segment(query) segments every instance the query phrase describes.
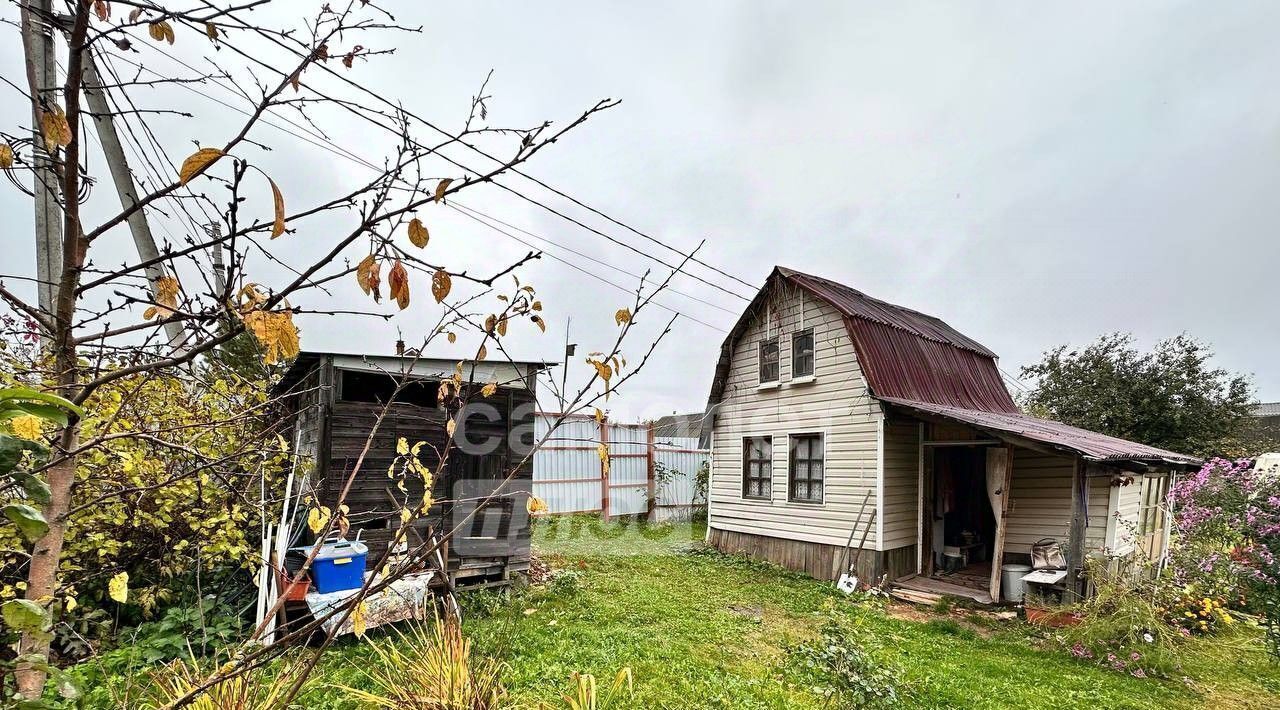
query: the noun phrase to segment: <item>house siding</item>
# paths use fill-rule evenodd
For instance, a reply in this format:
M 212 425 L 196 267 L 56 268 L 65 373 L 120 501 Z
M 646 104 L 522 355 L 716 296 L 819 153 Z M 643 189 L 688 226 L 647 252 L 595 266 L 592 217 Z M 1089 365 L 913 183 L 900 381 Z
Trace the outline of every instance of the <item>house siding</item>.
M 899 419 L 888 419 L 885 426 L 884 445 L 884 471 L 882 519 L 883 542 L 881 549 L 890 550 L 916 544 L 919 532 L 920 424 L 913 420 Z M 916 564 L 913 558 L 912 567 Z
M 1074 474 L 1073 458 L 1040 453 L 1015 447 L 1009 510 L 1006 515 L 1006 553 L 1029 555 L 1031 545 L 1043 538 L 1053 538 L 1066 546 L 1069 540 L 1072 511 L 1072 482 Z M 1105 545 L 1110 494 L 1109 478 L 1105 477 L 1089 478 L 1088 513 L 1085 540 L 1086 549 L 1097 549 Z
M 775 286 L 763 308 L 734 345 L 724 392 L 714 420 L 709 513 L 710 540 L 734 538 L 715 534 L 714 530 L 844 547 L 867 492 L 873 494 L 863 519 L 867 520 L 875 498 L 879 462 L 877 440 L 882 412 L 879 403 L 871 399 L 841 315 L 833 308 L 790 287 Z M 788 434 L 816 432 L 824 434 L 825 479 L 823 503 L 804 503 L 788 501 Z M 773 437 L 771 500 L 745 499 L 742 495 L 743 438 L 768 435 Z M 815 336 L 814 381 L 806 383 L 792 383 L 790 334 L 812 325 Z M 767 335 L 779 335 L 779 385 L 772 389 L 758 390 L 758 344 Z M 867 532 L 866 549 L 879 549 L 874 524 Z M 863 533 L 859 527 L 854 546 Z

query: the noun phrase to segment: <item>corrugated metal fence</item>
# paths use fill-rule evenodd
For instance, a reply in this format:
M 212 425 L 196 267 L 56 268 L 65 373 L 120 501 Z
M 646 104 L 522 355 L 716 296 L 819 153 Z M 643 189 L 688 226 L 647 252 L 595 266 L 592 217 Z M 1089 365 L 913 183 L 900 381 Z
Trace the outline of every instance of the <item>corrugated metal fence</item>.
M 550 513 L 599 512 L 606 517 L 621 515 L 647 515 L 657 520 L 687 517 L 695 507 L 705 505 L 705 500 L 697 494 L 696 475 L 710 454 L 697 448 L 697 438 L 655 437 L 651 424 L 621 424 L 608 421 L 598 422 L 590 415 L 570 415 L 534 453 L 533 493 L 547 503 Z M 559 415 L 540 412 L 535 420 L 537 440 L 542 441 Z M 606 443 L 609 450 L 609 463 L 607 475 L 600 459 L 598 446 Z

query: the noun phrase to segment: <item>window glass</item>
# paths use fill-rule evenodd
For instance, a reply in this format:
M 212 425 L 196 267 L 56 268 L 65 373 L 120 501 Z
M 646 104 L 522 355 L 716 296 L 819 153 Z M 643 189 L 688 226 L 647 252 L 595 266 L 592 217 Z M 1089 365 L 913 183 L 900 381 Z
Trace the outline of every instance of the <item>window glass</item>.
M 772 460 L 772 450 L 771 437 L 750 437 L 743 440 L 744 447 L 743 456 L 743 497 L 752 498 L 769 498 L 771 494 Z
M 778 339 L 776 336 L 761 341 L 759 351 L 759 379 L 761 383 L 774 382 L 779 379 L 779 354 Z
M 815 359 L 814 348 L 814 332 L 811 327 L 797 332 L 792 335 L 792 378 L 810 376 L 814 374 Z
M 800 434 L 790 436 L 789 479 L 789 499 L 793 501 L 808 502 L 822 502 L 824 481 L 824 459 L 822 434 Z

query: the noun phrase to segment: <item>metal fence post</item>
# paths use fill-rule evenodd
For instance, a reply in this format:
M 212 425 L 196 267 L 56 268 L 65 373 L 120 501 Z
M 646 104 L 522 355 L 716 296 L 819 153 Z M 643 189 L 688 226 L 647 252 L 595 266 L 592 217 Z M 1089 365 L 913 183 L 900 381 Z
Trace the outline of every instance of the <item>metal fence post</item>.
M 600 461 L 601 481 L 601 516 L 604 521 L 609 521 L 611 516 L 610 511 L 610 500 L 609 469 L 608 455 Z M 609 442 L 608 418 L 602 418 L 598 425 L 599 443 L 607 449 Z
M 647 428 L 646 458 L 647 462 L 647 518 L 652 520 L 657 506 L 656 498 L 655 432 L 653 422 L 649 422 Z

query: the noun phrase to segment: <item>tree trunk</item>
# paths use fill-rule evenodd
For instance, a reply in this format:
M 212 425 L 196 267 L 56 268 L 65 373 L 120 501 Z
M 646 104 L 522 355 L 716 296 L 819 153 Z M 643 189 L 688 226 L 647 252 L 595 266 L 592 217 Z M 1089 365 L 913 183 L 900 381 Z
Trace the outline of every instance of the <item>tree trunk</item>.
M 65 537 L 67 518 L 75 476 L 76 458 L 69 457 L 47 470 L 47 480 L 50 490 L 50 502 L 42 509 L 49 526 L 48 532 L 35 544 L 30 562 L 25 598 L 45 607 L 57 590 L 58 568 Z M 16 673 L 18 688 L 26 698 L 39 698 L 47 675 L 41 670 L 20 666 Z M 26 633 L 22 636 L 19 646 L 20 654 L 36 654 L 48 658 L 49 642 L 47 635 Z M 69 426 L 62 434 L 60 445 L 65 450 L 72 450 L 79 442 L 79 422 Z

